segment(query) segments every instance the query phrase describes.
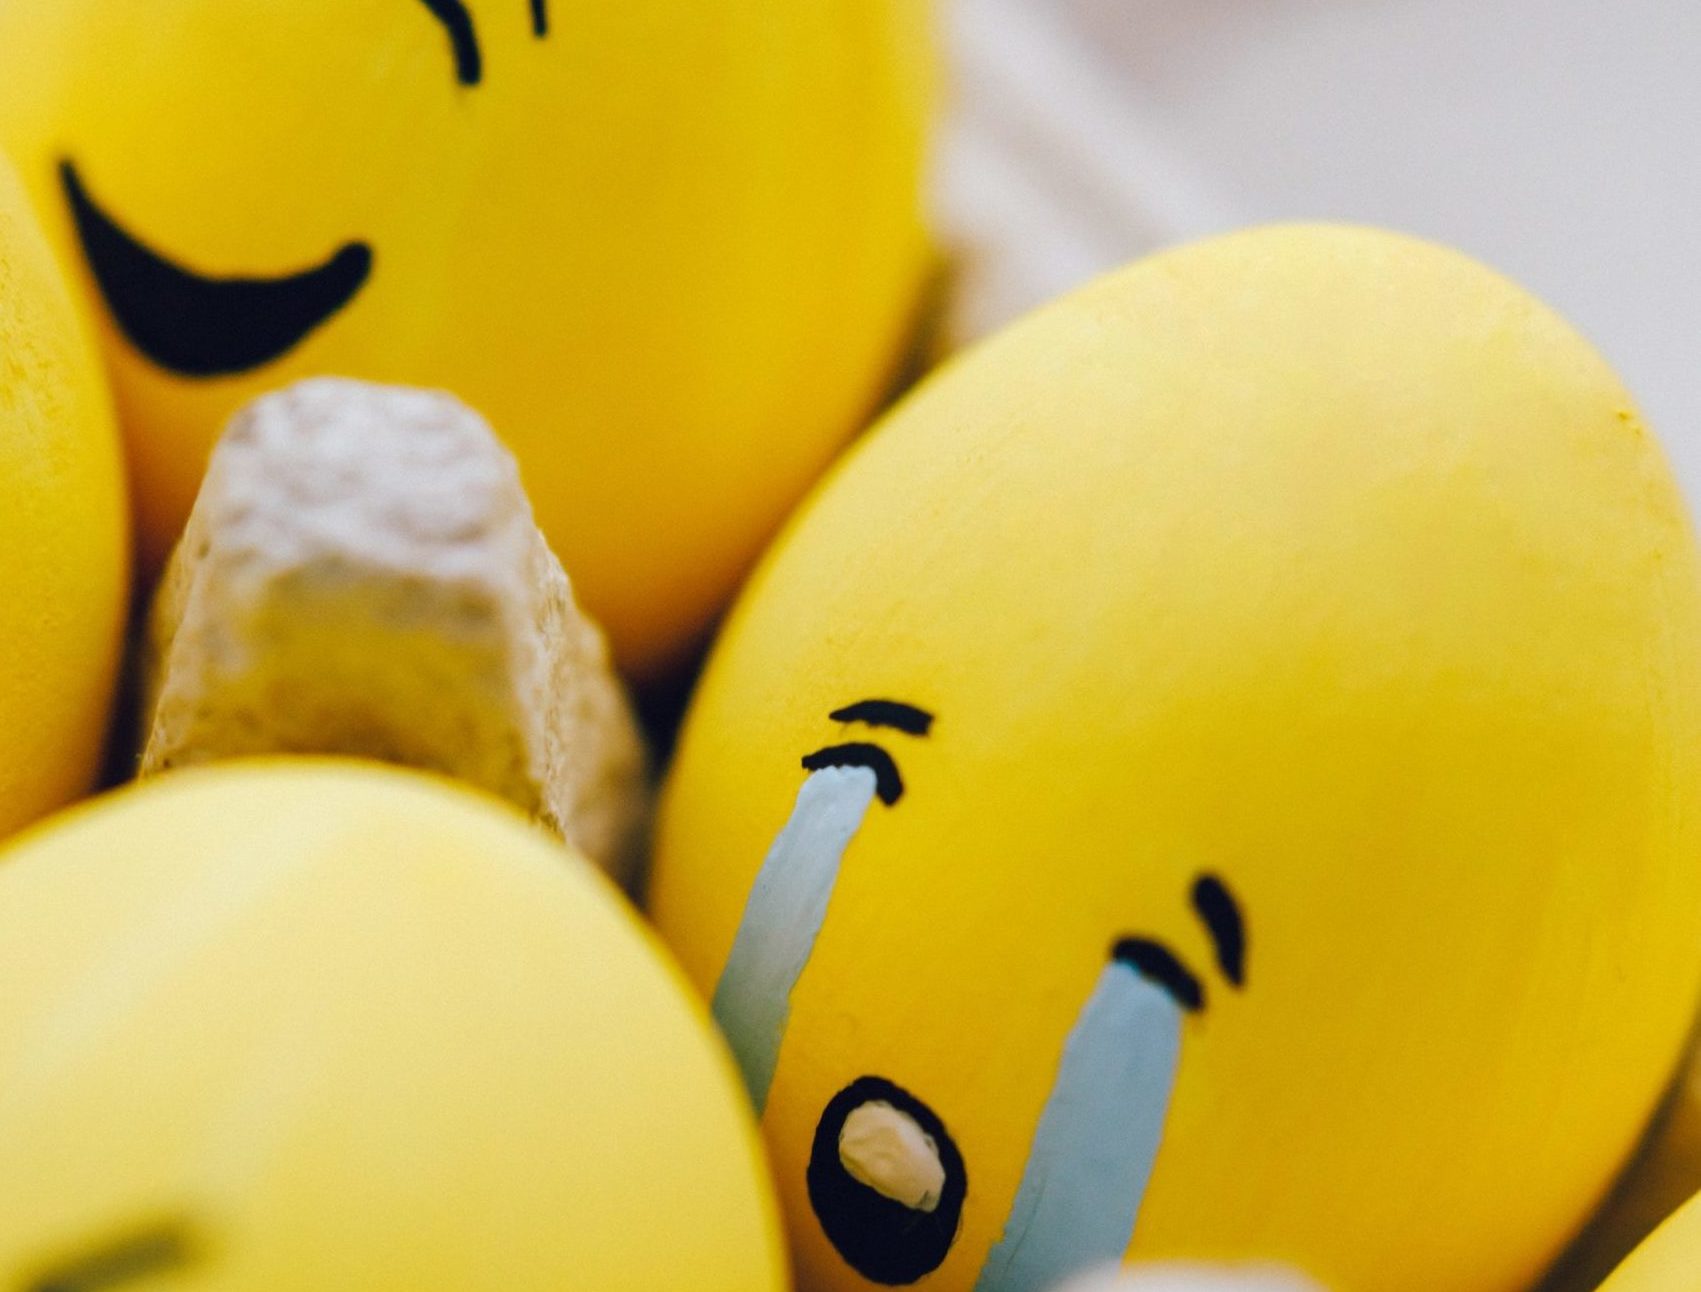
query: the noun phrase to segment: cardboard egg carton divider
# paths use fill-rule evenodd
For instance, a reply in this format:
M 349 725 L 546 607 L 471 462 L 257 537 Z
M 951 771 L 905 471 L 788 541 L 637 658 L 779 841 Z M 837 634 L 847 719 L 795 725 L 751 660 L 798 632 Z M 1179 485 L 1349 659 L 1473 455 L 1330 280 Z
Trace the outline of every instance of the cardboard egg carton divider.
M 141 775 L 233 757 L 286 753 L 365 757 L 440 772 L 503 796 L 625 883 L 634 876 L 648 795 L 645 748 L 600 629 L 577 607 L 568 578 L 536 526 L 514 460 L 478 415 L 447 395 L 322 378 L 264 397 L 237 415 L 215 450 L 188 526 L 155 597 L 145 642 Z

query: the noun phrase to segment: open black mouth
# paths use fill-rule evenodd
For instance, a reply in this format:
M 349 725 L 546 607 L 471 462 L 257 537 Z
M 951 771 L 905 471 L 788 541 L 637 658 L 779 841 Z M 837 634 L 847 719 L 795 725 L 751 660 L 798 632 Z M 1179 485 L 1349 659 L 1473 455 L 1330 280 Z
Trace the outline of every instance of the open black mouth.
M 370 277 L 374 252 L 366 242 L 349 242 L 319 266 L 276 278 L 212 278 L 179 266 L 133 237 L 93 200 L 70 161 L 61 162 L 60 175 L 88 263 L 114 321 L 131 344 L 156 365 L 185 377 L 209 377 L 237 374 L 257 369 L 287 354 L 352 300 Z
M 827 1237 L 847 1263 L 867 1280 L 886 1286 L 910 1285 L 936 1269 L 945 1260 L 957 1235 L 967 1187 L 967 1173 L 961 1154 L 937 1114 L 895 1083 L 868 1075 L 847 1086 L 828 1103 L 817 1126 L 806 1177 L 811 1205 Z M 917 1210 L 887 1197 L 853 1177 L 841 1161 L 839 1141 L 847 1120 L 860 1106 L 885 1104 L 912 1119 L 934 1144 L 944 1173 L 944 1185 L 932 1211 Z

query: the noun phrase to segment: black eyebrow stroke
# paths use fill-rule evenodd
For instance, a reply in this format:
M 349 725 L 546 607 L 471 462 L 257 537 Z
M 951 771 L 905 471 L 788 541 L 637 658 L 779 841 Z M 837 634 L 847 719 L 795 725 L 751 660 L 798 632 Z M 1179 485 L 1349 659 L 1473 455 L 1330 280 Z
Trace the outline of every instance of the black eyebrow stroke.
M 929 734 L 935 720 L 932 714 L 915 706 L 896 701 L 871 699 L 861 701 L 834 711 L 829 716 L 830 720 L 846 724 L 857 723 L 874 727 L 887 727 L 915 736 L 924 737 Z
M 1225 884 L 1214 875 L 1207 874 L 1197 878 L 1192 891 L 1192 904 L 1211 936 L 1216 952 L 1218 964 L 1227 980 L 1237 988 L 1243 987 L 1245 980 L 1246 929 L 1239 905 Z
M 462 0 L 421 0 L 426 8 L 442 23 L 448 34 L 454 55 L 458 80 L 462 85 L 475 86 L 482 81 L 482 56 L 471 16 Z M 534 13 L 542 1 L 534 0 Z
M 531 10 L 534 34 L 540 38 L 547 36 L 549 32 L 549 23 L 548 0 L 531 0 Z
M 1190 1013 L 1202 1010 L 1205 1003 L 1204 989 L 1196 976 L 1166 947 L 1150 939 L 1137 937 L 1120 939 L 1112 948 L 1111 959 L 1127 965 L 1162 989 L 1168 991 L 1182 1009 Z
M 865 743 L 850 743 L 828 747 L 806 756 L 802 760 L 803 769 L 812 772 L 833 768 L 866 767 L 875 773 L 877 795 L 886 806 L 893 806 L 902 796 L 904 787 L 901 776 L 894 760 L 885 750 L 876 745 Z
M 131 1282 L 166 1270 L 191 1264 L 198 1255 L 186 1227 L 178 1221 L 141 1230 L 109 1243 L 72 1263 L 59 1266 L 27 1283 L 25 1292 L 93 1292 Z

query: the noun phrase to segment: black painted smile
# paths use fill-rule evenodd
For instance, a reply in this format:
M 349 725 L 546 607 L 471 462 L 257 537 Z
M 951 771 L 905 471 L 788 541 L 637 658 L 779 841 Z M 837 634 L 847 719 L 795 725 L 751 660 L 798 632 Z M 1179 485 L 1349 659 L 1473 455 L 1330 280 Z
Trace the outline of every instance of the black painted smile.
M 59 172 L 87 261 L 113 319 L 130 343 L 156 365 L 182 376 L 204 378 L 248 372 L 281 358 L 347 305 L 366 283 L 373 267 L 373 249 L 364 242 L 349 242 L 320 265 L 277 278 L 209 277 L 175 264 L 128 233 L 88 194 L 72 162 L 62 162 Z

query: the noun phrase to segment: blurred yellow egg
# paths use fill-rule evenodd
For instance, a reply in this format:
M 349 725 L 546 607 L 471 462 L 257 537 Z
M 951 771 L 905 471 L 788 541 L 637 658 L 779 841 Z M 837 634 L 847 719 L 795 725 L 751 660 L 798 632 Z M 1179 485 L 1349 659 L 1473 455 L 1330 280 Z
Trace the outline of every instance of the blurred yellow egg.
M 235 5 L 227 0 L 16 0 L 0 5 L 0 144 L 12 147 L 98 315 L 130 445 L 143 551 L 156 564 L 179 534 L 216 434 L 238 405 L 306 375 L 327 374 L 450 389 L 489 418 L 518 454 L 543 527 L 629 669 L 656 670 L 702 630 L 782 517 L 883 392 L 904 340 L 927 255 L 919 217 L 919 179 L 930 96 L 930 22 L 926 0 L 627 0 L 305 0 Z
M 10 166 L 0 157 L 0 650 L 0 836 L 86 792 L 100 759 L 120 650 L 128 583 L 127 524 L 119 441 L 93 345 L 79 324 L 69 291 Z
M 455 1292 L 653 1291 L 778 1292 L 787 1283 L 777 1221 L 755 1131 L 731 1065 L 682 979 L 609 882 L 492 800 L 412 774 L 352 764 L 298 760 L 181 773 L 119 794 L 28 834 L 0 862 L 0 1286 L 47 1289 L 161 1281 L 230 1292 L 349 1288 Z
M 1352 1292 L 1494 1292 L 1527 1286 L 1596 1202 L 1643 1126 L 1695 1014 L 1701 947 L 1701 586 L 1691 529 L 1661 453 L 1617 379 L 1583 339 L 1518 287 L 1458 254 L 1390 233 L 1282 226 L 1165 253 L 1087 288 L 959 359 L 894 411 L 806 505 L 744 594 L 694 703 L 663 811 L 652 899 L 657 921 L 713 1003 L 763 1114 L 803 1284 L 820 1290 L 926 1283 L 940 1292 L 1024 1292 L 1109 1260 L 1271 1264 Z

